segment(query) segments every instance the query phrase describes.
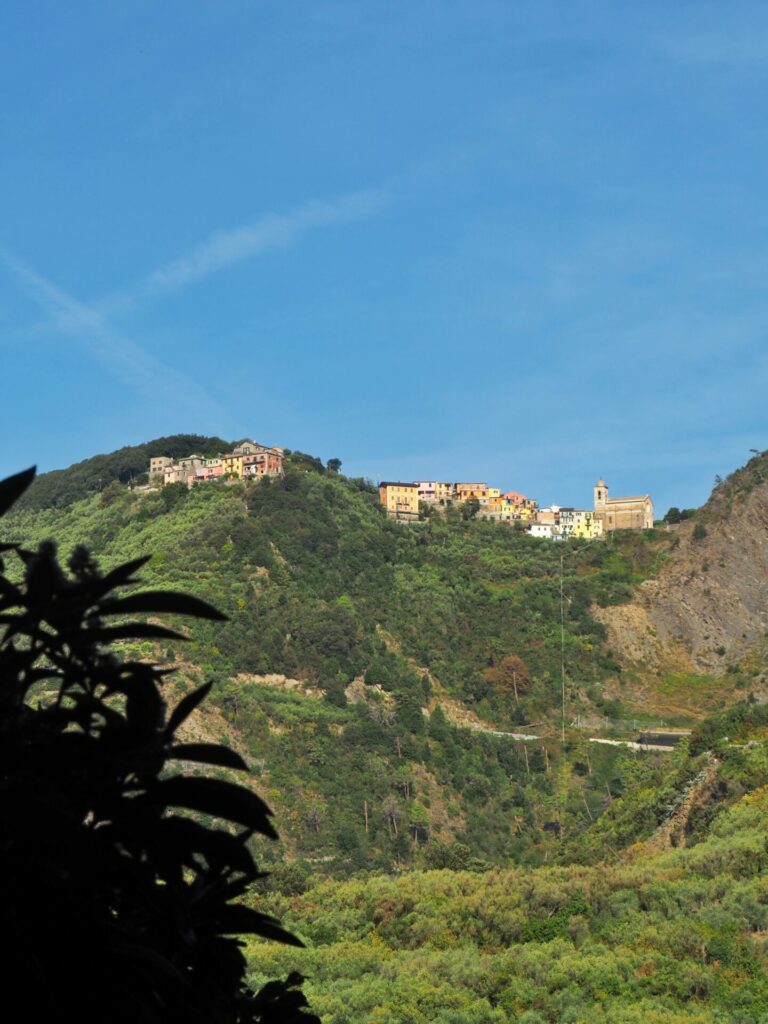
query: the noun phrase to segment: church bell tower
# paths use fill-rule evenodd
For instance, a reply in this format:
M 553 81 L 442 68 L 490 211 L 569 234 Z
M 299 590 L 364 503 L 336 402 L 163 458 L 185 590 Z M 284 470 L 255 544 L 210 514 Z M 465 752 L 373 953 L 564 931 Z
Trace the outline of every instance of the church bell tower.
M 594 507 L 595 511 L 604 511 L 608 497 L 608 488 L 604 480 L 601 477 L 594 486 Z

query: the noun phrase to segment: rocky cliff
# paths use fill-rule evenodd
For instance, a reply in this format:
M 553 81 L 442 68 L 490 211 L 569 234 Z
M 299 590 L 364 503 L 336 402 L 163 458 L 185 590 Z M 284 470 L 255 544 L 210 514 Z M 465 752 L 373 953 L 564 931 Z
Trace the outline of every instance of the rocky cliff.
M 630 604 L 595 610 L 595 614 L 607 627 L 612 648 L 624 662 L 651 671 L 692 671 L 720 677 L 743 659 L 764 666 L 755 683 L 768 686 L 764 655 L 768 630 L 768 452 L 764 452 L 716 486 L 708 502 L 689 520 L 668 528 L 674 535 L 673 546 L 655 578 L 642 582 Z

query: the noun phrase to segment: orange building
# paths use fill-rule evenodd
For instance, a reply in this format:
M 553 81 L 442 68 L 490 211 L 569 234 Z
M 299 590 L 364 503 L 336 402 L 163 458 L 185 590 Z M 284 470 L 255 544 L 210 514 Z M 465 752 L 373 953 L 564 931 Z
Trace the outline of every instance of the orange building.
M 458 502 L 465 502 L 471 499 L 475 499 L 479 501 L 487 501 L 489 489 L 487 484 L 478 482 L 468 483 L 461 483 L 457 482 L 454 488 Z

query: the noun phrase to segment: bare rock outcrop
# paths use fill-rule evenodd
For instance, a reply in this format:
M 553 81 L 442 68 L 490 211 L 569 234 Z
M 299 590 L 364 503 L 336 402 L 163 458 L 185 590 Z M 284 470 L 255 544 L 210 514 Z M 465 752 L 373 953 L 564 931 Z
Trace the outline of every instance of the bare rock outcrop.
M 593 610 L 596 617 L 606 626 L 612 648 L 622 660 L 656 670 L 687 670 L 717 676 L 757 647 L 768 633 L 768 454 L 762 454 L 718 486 L 695 518 L 669 528 L 678 539 L 656 577 L 639 585 L 631 604 Z

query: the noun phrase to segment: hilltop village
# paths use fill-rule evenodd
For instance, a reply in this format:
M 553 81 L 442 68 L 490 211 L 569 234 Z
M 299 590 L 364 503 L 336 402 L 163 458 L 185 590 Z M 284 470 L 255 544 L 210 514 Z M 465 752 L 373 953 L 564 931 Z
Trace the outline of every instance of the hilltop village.
M 155 457 L 150 460 L 149 483 L 183 483 L 190 487 L 197 484 L 218 479 L 227 480 L 282 476 L 285 456 L 284 448 L 268 447 L 246 439 L 234 448 L 232 452 L 211 457 L 193 454 L 175 462 L 169 457 Z
M 379 484 L 380 504 L 389 517 L 402 522 L 417 521 L 427 515 L 445 513 L 449 508 L 458 507 L 468 517 L 517 526 L 534 537 L 558 540 L 570 538 L 598 539 L 610 532 L 621 529 L 641 530 L 653 527 L 653 505 L 650 496 L 609 497 L 608 485 L 600 478 L 593 488 L 594 504 L 591 510 L 555 505 L 541 508 L 536 500 L 514 491 L 503 492 L 482 482 L 454 483 L 436 481 L 404 482 L 385 481 Z M 150 459 L 149 484 L 183 483 L 190 487 L 213 480 L 230 481 L 283 476 L 285 453 L 283 448 L 266 446 L 246 439 L 228 453 L 210 457 L 193 454 L 175 461 L 169 457 L 161 456 Z
M 380 503 L 390 517 L 403 521 L 415 520 L 429 512 L 444 512 L 450 507 L 459 506 L 473 518 L 518 525 L 532 536 L 556 540 L 570 538 L 599 539 L 606 533 L 621 529 L 641 530 L 653 527 L 653 505 L 650 496 L 610 497 L 607 484 L 601 477 L 594 486 L 594 507 L 590 510 L 554 505 L 540 509 L 537 501 L 515 491 L 503 492 L 484 483 L 451 483 L 435 481 L 409 482 L 382 482 L 379 486 Z

